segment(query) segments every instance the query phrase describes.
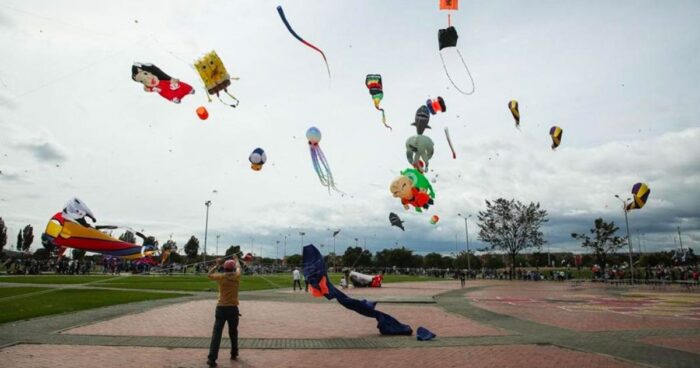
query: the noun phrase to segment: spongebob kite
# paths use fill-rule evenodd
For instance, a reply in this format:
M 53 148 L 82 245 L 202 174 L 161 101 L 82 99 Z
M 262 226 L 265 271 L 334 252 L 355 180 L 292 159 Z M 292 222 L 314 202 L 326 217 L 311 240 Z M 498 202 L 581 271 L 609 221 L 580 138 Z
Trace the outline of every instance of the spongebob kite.
M 221 60 L 215 51 L 211 51 L 203 56 L 195 62 L 194 66 L 202 80 L 208 93 L 208 100 L 211 102 L 209 95 L 216 95 L 222 103 L 226 104 L 219 95 L 220 92 L 222 91 L 232 98 L 235 102 L 232 104 L 227 104 L 232 107 L 237 107 L 240 101 L 226 90 L 231 84 L 231 80 L 237 80 L 240 78 L 231 78 Z

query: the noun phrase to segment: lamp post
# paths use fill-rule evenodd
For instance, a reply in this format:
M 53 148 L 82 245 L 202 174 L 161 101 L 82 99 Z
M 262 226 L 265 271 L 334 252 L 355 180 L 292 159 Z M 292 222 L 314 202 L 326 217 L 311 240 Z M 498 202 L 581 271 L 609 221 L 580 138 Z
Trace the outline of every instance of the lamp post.
M 470 260 L 470 249 L 469 245 L 468 228 L 468 220 L 472 215 L 463 216 L 461 213 L 458 213 L 458 216 L 463 218 L 465 223 L 466 244 L 467 248 L 467 252 L 468 270 L 471 271 Z
M 631 283 L 634 284 L 634 270 L 632 258 L 632 247 L 630 239 L 627 209 L 628 202 L 631 201 L 631 198 L 627 198 L 626 200 L 622 200 L 619 195 L 616 194 L 614 197 L 620 200 L 623 206 L 623 210 L 625 217 L 626 227 L 627 239 L 629 251 L 629 259 L 630 269 Z
M 337 256 L 336 251 L 336 237 L 340 232 L 341 230 L 339 229 L 334 231 L 333 231 L 332 235 L 333 239 L 333 256 L 334 254 L 333 261 L 333 266 L 334 272 L 337 272 L 336 261 Z M 330 232 L 330 229 L 326 229 L 329 230 Z
M 304 243 L 303 239 L 306 234 L 304 233 L 306 232 L 299 232 L 299 234 L 301 238 L 301 253 L 303 257 L 303 251 Z
M 212 203 L 210 199 L 205 202 L 206 210 L 205 230 L 204 251 L 204 255 L 203 259 L 206 264 L 207 246 L 208 227 L 208 223 L 209 209 Z
M 220 235 L 218 233 L 216 236 L 216 254 L 214 254 L 218 256 L 218 248 Z

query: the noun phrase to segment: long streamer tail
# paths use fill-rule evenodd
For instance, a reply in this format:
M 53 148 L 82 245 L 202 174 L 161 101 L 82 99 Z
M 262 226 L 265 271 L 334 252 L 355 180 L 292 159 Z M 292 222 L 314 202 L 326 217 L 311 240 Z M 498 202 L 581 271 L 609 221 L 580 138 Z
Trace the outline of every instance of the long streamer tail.
M 461 93 L 465 95 L 472 95 L 475 91 L 475 86 L 474 81 L 466 63 L 463 58 L 461 53 L 458 48 L 456 50 L 469 77 L 472 85 L 471 91 L 467 93 L 463 91 L 455 84 L 450 75 L 445 64 L 443 56 L 440 50 L 440 56 L 444 70 L 449 80 L 454 87 Z
M 391 130 L 393 130 L 391 126 L 389 126 L 386 122 L 385 112 L 384 109 L 377 106 L 375 106 L 377 110 L 381 111 L 382 115 L 382 121 L 383 125 Z
M 302 43 L 307 46 L 315 50 L 321 54 L 326 66 L 329 79 L 331 78 L 331 74 L 328 62 L 326 57 L 323 51 L 317 47 L 300 37 L 293 29 L 286 18 L 285 14 L 283 10 L 282 6 L 277 6 L 277 11 L 286 27 L 290 33 L 294 37 Z
M 444 130 L 448 144 L 452 152 L 453 159 L 456 159 L 456 153 L 453 146 L 449 133 L 449 131 L 447 127 L 445 127 Z

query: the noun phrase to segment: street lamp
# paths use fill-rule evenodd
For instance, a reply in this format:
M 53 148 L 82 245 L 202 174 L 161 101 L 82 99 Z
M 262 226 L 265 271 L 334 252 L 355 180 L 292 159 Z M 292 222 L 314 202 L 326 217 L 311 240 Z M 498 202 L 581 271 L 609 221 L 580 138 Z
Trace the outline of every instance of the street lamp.
M 206 264 L 207 245 L 208 227 L 208 223 L 209 209 L 212 203 L 210 199 L 205 202 L 206 210 L 205 230 L 204 251 L 204 255 L 203 259 Z
M 616 194 L 614 197 L 621 201 L 623 205 L 623 210 L 625 217 L 626 227 L 627 239 L 629 251 L 629 259 L 630 269 L 631 283 L 634 284 L 634 270 L 632 258 L 632 247 L 629 234 L 629 226 L 628 222 L 627 207 L 630 200 L 631 202 L 631 198 L 627 198 L 626 200 L 622 200 L 619 195 Z
M 333 262 L 333 266 L 334 272 L 337 272 L 336 263 L 337 254 L 336 253 L 336 237 L 340 232 L 341 231 L 339 228 L 338 230 L 334 230 L 332 234 L 333 240 L 333 255 L 334 253 Z M 330 228 L 327 228 L 328 231 L 330 231 Z
M 216 236 L 216 254 L 218 257 L 218 248 L 220 235 L 218 233 Z
M 468 218 L 472 217 L 472 215 L 463 216 L 461 213 L 458 213 L 458 216 L 463 218 L 465 223 L 466 244 L 467 248 L 467 252 L 468 270 L 471 271 L 470 262 L 470 250 L 469 246 L 468 227 Z
M 301 244 L 302 251 L 301 253 L 303 257 L 303 251 L 304 243 L 303 239 L 306 234 L 304 233 L 306 232 L 299 232 L 299 234 L 301 238 Z

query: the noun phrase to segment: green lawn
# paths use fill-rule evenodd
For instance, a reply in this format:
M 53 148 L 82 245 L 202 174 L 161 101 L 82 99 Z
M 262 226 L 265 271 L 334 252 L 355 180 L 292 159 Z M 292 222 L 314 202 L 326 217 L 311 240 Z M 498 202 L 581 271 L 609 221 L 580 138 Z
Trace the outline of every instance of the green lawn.
M 28 319 L 40 316 L 70 312 L 106 306 L 140 301 L 179 297 L 183 294 L 163 293 L 154 293 L 135 291 L 97 290 L 71 289 L 56 289 L 56 291 L 35 295 L 4 300 L 0 299 L 0 323 L 5 323 L 13 321 Z M 1 288 L 2 291 L 10 288 Z
M 0 282 L 15 283 L 24 283 L 47 284 L 82 284 L 96 281 L 105 280 L 112 276 L 91 275 L 87 276 L 71 275 L 27 275 L 23 276 L 4 276 L 0 277 Z
M 0 299 L 24 294 L 31 293 L 39 291 L 47 290 L 49 288 L 29 287 L 0 287 Z

